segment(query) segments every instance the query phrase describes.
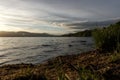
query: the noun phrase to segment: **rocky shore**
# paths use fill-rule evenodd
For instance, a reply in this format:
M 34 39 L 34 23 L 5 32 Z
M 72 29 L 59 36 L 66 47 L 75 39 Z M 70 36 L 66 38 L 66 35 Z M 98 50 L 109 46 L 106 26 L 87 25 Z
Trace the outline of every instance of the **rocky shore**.
M 95 51 L 91 51 L 84 53 L 82 53 L 77 55 L 73 55 L 61 56 L 51 59 L 46 62 L 42 64 L 32 65 L 34 64 L 23 64 L 25 63 L 20 64 L 6 65 L 0 67 L 0 80 L 119 80 L 120 78 L 120 53 L 103 53 L 97 50 L 93 50 Z

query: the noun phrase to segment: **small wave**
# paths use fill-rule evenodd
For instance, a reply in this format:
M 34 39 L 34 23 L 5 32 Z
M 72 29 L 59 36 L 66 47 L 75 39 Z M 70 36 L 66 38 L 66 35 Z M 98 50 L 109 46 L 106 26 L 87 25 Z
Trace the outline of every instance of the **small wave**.
M 47 50 L 43 52 L 47 53 L 52 52 L 58 51 L 56 50 Z
M 87 45 L 87 43 L 81 43 L 81 45 Z
M 5 49 L 1 49 L 0 51 L 6 51 L 11 49 L 9 48 Z
M 29 49 L 37 49 L 41 48 L 41 45 L 37 45 L 31 48 Z
M 0 57 L 5 57 L 5 55 L 0 55 Z
M 14 47 L 10 49 L 22 49 L 30 47 L 28 46 L 23 46 L 21 47 Z
M 0 66 L 3 65 L 11 63 L 14 64 L 16 62 L 18 62 L 22 60 L 20 59 L 13 59 L 11 60 L 5 61 L 1 63 L 0 62 Z
M 51 45 L 43 44 L 42 46 L 44 47 L 48 47 L 53 45 Z
M 38 49 L 44 47 L 51 47 L 53 45 L 42 44 L 44 45 L 37 45 L 33 47 L 29 48 L 32 49 Z
M 81 41 L 72 41 L 72 43 L 86 43 L 88 41 L 84 40 L 79 40 Z
M 21 47 L 14 47 L 10 48 L 2 49 L 0 51 L 6 51 L 16 49 L 21 49 L 28 48 L 28 46 L 25 46 Z
M 3 65 L 8 63 L 12 61 L 6 61 L 1 63 L 0 64 L 1 65 Z

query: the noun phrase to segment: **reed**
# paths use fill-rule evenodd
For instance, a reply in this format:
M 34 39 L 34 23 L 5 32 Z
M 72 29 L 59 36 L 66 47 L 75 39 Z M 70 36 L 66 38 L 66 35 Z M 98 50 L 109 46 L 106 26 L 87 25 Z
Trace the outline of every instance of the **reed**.
M 120 22 L 117 23 L 113 25 L 109 25 L 111 26 L 101 29 L 97 29 L 94 31 L 93 32 L 93 37 L 95 41 L 96 47 L 101 50 L 104 51 L 110 52 L 111 51 L 120 51 Z

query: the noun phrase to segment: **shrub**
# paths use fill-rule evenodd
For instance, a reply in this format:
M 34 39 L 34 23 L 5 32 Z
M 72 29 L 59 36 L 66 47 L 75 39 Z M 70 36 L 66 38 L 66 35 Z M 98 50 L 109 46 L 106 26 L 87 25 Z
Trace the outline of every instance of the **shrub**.
M 116 50 L 119 51 L 120 47 L 120 22 L 117 23 L 113 25 L 109 25 L 111 26 L 101 29 L 97 29 L 94 31 L 93 32 L 93 37 L 95 41 L 96 46 L 97 48 L 102 50 L 103 51 L 112 51 Z

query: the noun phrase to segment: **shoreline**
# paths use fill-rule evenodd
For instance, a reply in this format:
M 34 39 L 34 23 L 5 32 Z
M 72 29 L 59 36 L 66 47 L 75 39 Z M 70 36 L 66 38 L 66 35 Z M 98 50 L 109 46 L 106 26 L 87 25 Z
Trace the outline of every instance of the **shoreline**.
M 6 65 L 0 66 L 0 80 L 29 80 L 31 77 L 31 80 L 56 80 L 58 79 L 60 75 L 69 78 L 71 80 L 75 80 L 79 78 L 80 76 L 79 71 L 82 70 L 80 71 L 86 75 L 83 76 L 87 75 L 86 77 L 92 76 L 98 80 L 110 80 L 108 79 L 115 80 L 119 80 L 120 78 L 120 53 L 113 54 L 111 53 L 104 53 L 100 52 L 97 50 L 92 50 L 94 51 L 89 51 L 84 53 L 73 55 L 59 56 L 48 60 L 44 63 L 39 64 L 35 65 L 31 64 L 23 64 L 25 63 L 20 64 L 16 64 Z M 89 74 L 85 74 L 88 73 L 89 71 Z

